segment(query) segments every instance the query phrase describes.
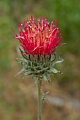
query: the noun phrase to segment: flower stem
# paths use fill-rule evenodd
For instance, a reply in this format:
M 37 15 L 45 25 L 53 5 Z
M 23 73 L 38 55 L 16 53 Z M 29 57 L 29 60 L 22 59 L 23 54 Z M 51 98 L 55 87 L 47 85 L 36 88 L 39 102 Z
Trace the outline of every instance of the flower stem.
M 38 81 L 38 120 L 41 120 L 42 118 L 42 100 L 41 87 L 41 82 L 42 82 L 39 78 Z

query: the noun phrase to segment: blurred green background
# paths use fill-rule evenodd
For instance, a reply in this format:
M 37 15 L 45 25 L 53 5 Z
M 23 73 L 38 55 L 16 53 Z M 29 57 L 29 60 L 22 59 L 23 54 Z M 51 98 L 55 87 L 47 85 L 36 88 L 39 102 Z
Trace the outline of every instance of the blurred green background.
M 50 91 L 49 95 L 55 97 L 56 96 L 62 99 L 67 101 L 67 104 L 61 105 L 61 106 L 53 104 L 52 103 L 48 105 L 46 102 L 43 104 L 43 120 L 80 120 L 80 67 L 80 0 L 12 0 L 0 0 L 0 120 L 37 120 L 37 100 L 34 96 L 34 92 L 36 92 L 37 88 L 34 84 L 32 79 L 28 78 L 28 80 L 24 79 L 22 79 L 22 75 L 15 77 L 15 73 L 16 75 L 21 68 L 21 67 L 15 60 L 18 56 L 18 46 L 19 44 L 15 38 L 12 30 L 13 28 L 15 32 L 19 31 L 17 27 L 20 22 L 22 22 L 28 17 L 32 15 L 34 16 L 41 17 L 41 16 L 48 17 L 49 21 L 56 20 L 58 20 L 58 24 L 60 27 L 63 34 L 63 43 L 67 43 L 68 44 L 59 47 L 59 52 L 64 59 L 64 63 L 58 66 L 58 70 L 59 69 L 64 73 L 61 75 L 57 75 L 51 76 L 52 81 L 48 84 L 44 83 L 44 89 Z M 75 105 L 76 109 L 72 104 L 73 107 L 69 106 L 68 101 L 71 100 L 71 102 L 76 101 Z M 76 104 L 79 103 L 78 105 Z

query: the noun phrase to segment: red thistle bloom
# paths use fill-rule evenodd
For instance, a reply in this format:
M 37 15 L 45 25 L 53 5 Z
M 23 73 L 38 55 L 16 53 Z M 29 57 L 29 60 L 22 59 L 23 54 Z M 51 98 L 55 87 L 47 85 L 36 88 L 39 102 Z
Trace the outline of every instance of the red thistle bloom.
M 42 55 L 54 53 L 56 47 L 60 44 L 61 40 L 60 30 L 59 27 L 56 26 L 54 22 L 49 23 L 48 20 L 43 18 L 35 20 L 34 17 L 32 17 L 28 20 L 24 21 L 24 23 L 19 25 L 19 34 L 16 34 L 15 37 L 20 41 L 21 45 L 26 52 L 26 54 L 33 54 L 31 55 L 44 54 Z

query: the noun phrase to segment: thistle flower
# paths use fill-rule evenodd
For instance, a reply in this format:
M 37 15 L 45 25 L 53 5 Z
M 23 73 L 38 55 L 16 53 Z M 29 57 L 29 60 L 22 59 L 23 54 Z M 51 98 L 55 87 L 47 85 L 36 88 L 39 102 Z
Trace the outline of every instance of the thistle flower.
M 28 75 L 32 75 L 33 78 L 38 78 L 40 75 L 43 79 L 47 81 L 51 78 L 49 77 L 51 73 L 60 73 L 60 71 L 56 70 L 54 67 L 54 65 L 63 61 L 61 58 L 59 61 L 56 61 L 56 55 L 54 54 L 55 52 L 56 47 L 59 46 L 61 41 L 60 28 L 55 25 L 55 22 L 48 23 L 48 19 L 40 18 L 36 20 L 34 17 L 30 17 L 30 19 L 29 20 L 25 20 L 23 24 L 21 23 L 18 28 L 19 30 L 19 34 L 16 34 L 15 37 L 16 38 L 18 39 L 23 49 L 24 50 L 20 50 L 23 57 L 23 60 L 22 58 L 20 59 L 19 60 L 23 66 L 23 69 L 17 74 L 24 72 L 24 76 L 26 77 Z
M 60 44 L 61 41 L 60 30 L 58 26 L 57 28 L 54 22 L 49 23 L 48 20 L 43 18 L 35 20 L 35 19 L 36 18 L 32 17 L 28 20 L 24 21 L 24 23 L 19 25 L 19 34 L 16 34 L 15 37 L 20 41 L 21 45 L 26 52 L 26 54 L 30 54 L 34 55 L 43 54 L 43 55 L 50 54 L 54 53 L 56 47 Z
M 22 51 L 20 48 L 21 53 L 23 57 L 18 60 L 22 65 L 23 66 L 22 70 L 17 74 L 24 73 L 24 77 L 28 77 L 26 76 L 31 75 L 33 77 L 34 81 L 34 82 L 38 84 L 38 120 L 41 120 L 42 106 L 42 102 L 45 98 L 45 95 L 48 93 L 44 94 L 43 95 L 42 88 L 42 78 L 44 78 L 44 80 L 48 82 L 50 79 L 50 74 L 55 73 L 59 73 L 61 72 L 54 68 L 55 64 L 63 62 L 63 59 L 60 58 L 59 61 L 56 54 L 55 55 L 55 51 L 56 47 L 60 45 L 61 39 L 60 31 L 59 27 L 56 26 L 54 22 L 49 23 L 48 20 L 43 18 L 35 20 L 35 19 L 36 18 L 32 17 L 28 20 L 24 21 L 24 23 L 19 25 L 19 34 L 16 34 L 15 37 L 16 38 L 18 39 L 23 49 Z

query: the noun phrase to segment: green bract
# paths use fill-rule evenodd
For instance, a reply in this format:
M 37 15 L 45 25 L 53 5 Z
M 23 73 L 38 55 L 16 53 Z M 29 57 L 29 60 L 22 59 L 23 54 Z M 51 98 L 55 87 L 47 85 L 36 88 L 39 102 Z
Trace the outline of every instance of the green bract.
M 24 78 L 28 76 L 32 76 L 34 80 L 35 84 L 37 81 L 39 76 L 40 77 L 44 79 L 44 80 L 48 82 L 50 79 L 50 74 L 58 73 L 62 73 L 61 72 L 54 68 L 55 64 L 57 64 L 63 62 L 63 59 L 56 57 L 57 56 L 53 54 L 47 55 L 29 55 L 31 54 L 24 56 L 26 55 L 21 54 L 23 55 L 23 58 L 18 58 L 17 60 L 23 67 L 20 72 L 19 71 L 17 75 L 21 73 L 24 73 Z

